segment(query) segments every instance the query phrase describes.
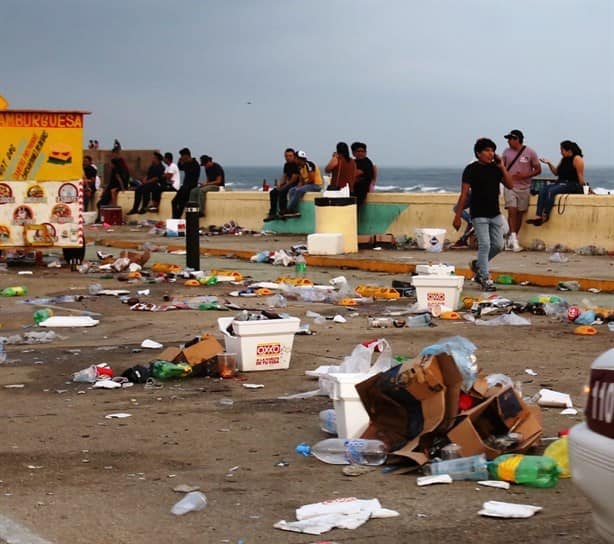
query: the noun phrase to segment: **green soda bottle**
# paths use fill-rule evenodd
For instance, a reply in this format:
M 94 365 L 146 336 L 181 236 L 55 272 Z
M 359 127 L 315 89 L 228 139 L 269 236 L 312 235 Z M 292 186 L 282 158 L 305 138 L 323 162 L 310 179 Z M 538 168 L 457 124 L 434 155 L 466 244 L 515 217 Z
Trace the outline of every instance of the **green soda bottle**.
M 45 309 L 40 309 L 35 311 L 33 315 L 33 320 L 36 325 L 38 325 L 50 317 L 54 315 L 52 310 L 48 308 L 43 308 Z
M 0 296 L 10 297 L 11 296 L 22 296 L 27 294 L 27 288 L 23 286 L 16 286 L 12 287 L 8 287 L 0 291 Z
M 158 379 L 163 380 L 185 377 L 193 371 L 190 365 L 186 363 L 174 363 L 166 361 L 162 361 L 158 360 L 153 362 L 151 366 L 153 376 Z
M 299 254 L 295 259 L 295 273 L 296 277 L 304 277 L 306 273 L 307 264 L 306 263 L 305 257 L 301 254 Z
M 550 488 L 556 486 L 559 479 L 560 469 L 556 461 L 550 457 L 529 455 L 511 454 L 504 454 L 496 458 L 488 464 L 488 469 L 490 476 L 494 479 L 503 480 L 538 488 Z

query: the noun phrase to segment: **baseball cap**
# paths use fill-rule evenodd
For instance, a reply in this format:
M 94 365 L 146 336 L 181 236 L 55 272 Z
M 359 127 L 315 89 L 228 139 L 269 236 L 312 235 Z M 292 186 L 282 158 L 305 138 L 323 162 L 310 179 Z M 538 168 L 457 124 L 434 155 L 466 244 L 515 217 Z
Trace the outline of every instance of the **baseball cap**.
M 518 138 L 516 139 L 522 140 L 524 139 L 524 135 L 521 131 L 517 129 L 514 129 L 504 136 L 505 139 L 514 138 Z
M 303 150 L 298 150 L 296 154 L 298 158 L 305 159 L 307 159 L 307 155 L 306 154 Z

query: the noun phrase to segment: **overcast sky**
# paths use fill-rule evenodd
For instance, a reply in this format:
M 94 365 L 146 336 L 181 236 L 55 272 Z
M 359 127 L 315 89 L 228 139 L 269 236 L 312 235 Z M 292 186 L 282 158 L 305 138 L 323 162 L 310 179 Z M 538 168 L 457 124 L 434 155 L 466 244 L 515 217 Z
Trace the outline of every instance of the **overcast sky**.
M 367 141 L 370 155 L 380 166 L 459 166 L 471 159 L 473 142 L 479 136 L 491 136 L 503 150 L 508 130 L 519 127 L 540 156 L 558 159 L 560 140 L 573 139 L 583 148 L 587 166 L 614 164 L 614 1 L 608 0 L 247 0 L 4 0 L 0 25 L 1 93 L 14 109 L 90 109 L 84 138 L 97 138 L 106 149 L 117 137 L 125 148 L 157 148 L 174 152 L 186 145 L 197 155 L 208 153 L 224 165 L 273 165 L 281 162 L 285 146 L 303 148 L 315 161 L 326 163 L 337 141 Z

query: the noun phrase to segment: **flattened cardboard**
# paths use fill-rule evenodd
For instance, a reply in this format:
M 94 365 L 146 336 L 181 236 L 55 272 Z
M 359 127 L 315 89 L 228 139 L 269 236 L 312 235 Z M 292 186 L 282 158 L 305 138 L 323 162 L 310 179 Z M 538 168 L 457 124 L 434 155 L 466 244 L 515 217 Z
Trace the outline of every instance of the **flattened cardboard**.
M 543 431 L 541 420 L 541 411 L 527 405 L 517 395 L 513 388 L 508 387 L 476 406 L 460 414 L 457 419 L 458 423 L 447 433 L 449 440 L 459 445 L 463 456 L 470 456 L 484 453 L 489 460 L 493 459 L 502 453 L 521 452 L 526 451 L 538 441 Z M 504 451 L 485 445 L 484 440 L 490 429 L 501 429 L 507 432 L 518 432 L 523 436 L 523 440 L 513 449 Z
M 158 360 L 166 361 L 171 362 L 176 362 L 177 358 L 181 353 L 181 349 L 177 347 L 167 347 L 157 356 Z
M 176 361 L 186 362 L 192 366 L 198 365 L 224 351 L 224 347 L 218 342 L 216 338 L 210 335 L 203 335 L 201 341 L 187 348 L 183 349 L 176 359 Z

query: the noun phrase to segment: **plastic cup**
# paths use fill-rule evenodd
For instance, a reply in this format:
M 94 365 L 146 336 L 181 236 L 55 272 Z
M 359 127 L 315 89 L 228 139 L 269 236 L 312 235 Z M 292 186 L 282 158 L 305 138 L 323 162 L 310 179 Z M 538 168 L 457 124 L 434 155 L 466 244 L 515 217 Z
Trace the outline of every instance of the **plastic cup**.
M 234 377 L 237 373 L 237 358 L 235 353 L 221 353 L 217 355 L 218 368 L 218 372 L 221 378 L 225 379 Z
M 583 192 L 585 195 L 589 194 L 590 190 L 590 187 L 586 184 L 585 184 L 581 187 L 583 187 Z

